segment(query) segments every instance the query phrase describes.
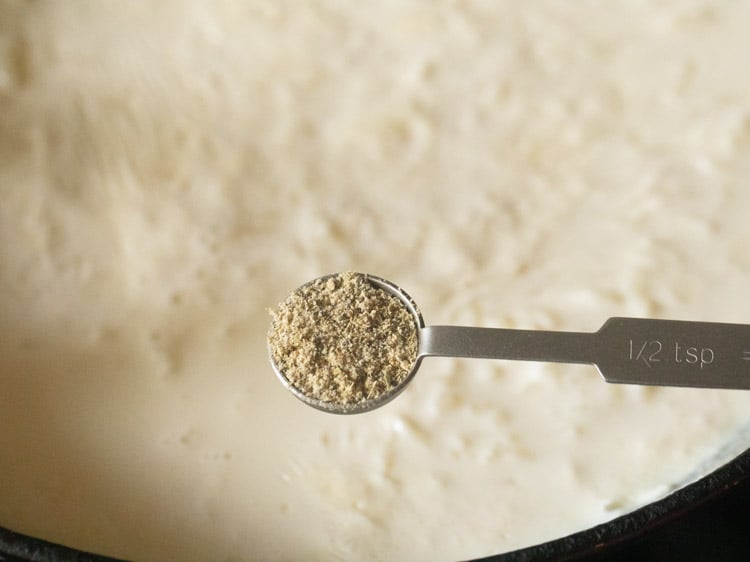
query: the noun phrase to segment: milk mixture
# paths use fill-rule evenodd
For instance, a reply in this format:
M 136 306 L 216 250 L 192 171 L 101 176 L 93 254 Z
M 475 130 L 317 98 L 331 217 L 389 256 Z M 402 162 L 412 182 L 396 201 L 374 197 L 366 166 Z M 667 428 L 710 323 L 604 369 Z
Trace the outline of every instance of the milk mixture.
M 607 385 L 590 366 L 432 358 L 398 399 L 373 413 L 340 417 L 314 410 L 290 396 L 273 374 L 266 354 L 267 310 L 307 280 L 336 271 L 366 271 L 398 283 L 416 299 L 428 323 L 594 332 L 611 315 L 750 323 L 750 73 L 745 71 L 750 44 L 750 5 L 737 2 L 580 2 L 414 1 L 24 2 L 0 2 L 0 503 L 0 526 L 74 547 L 139 561 L 362 560 L 451 560 L 483 556 L 549 540 L 607 520 L 663 495 L 715 464 L 718 452 L 747 447 L 750 392 Z

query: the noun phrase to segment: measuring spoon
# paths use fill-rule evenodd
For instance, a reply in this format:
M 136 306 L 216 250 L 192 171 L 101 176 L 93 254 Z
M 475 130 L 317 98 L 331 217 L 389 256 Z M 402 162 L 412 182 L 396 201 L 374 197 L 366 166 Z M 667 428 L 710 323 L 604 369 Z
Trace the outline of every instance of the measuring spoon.
M 412 316 L 418 331 L 418 352 L 409 372 L 399 385 L 378 396 L 353 405 L 322 402 L 306 395 L 290 383 L 271 357 L 272 366 L 282 383 L 298 398 L 309 405 L 329 413 L 349 414 L 366 412 L 382 406 L 397 396 L 414 377 L 425 357 L 448 357 L 587 364 L 595 366 L 606 382 L 613 383 L 750 390 L 750 325 L 741 324 L 620 317 L 609 318 L 596 332 L 572 332 L 434 325 L 425 326 L 422 316 L 413 299 L 401 288 L 387 280 L 368 274 L 367 278 L 372 285 L 397 297 Z

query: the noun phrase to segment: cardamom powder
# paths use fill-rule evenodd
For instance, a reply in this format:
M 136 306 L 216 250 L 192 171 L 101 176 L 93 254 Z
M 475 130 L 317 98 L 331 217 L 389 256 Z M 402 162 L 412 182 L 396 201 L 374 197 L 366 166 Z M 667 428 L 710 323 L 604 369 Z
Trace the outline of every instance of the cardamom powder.
M 409 374 L 417 357 L 418 328 L 410 311 L 399 298 L 372 284 L 366 274 L 347 272 L 310 282 L 295 291 L 271 313 L 272 321 L 268 336 L 272 360 L 291 385 L 306 396 L 320 402 L 351 407 L 383 396 L 399 386 Z

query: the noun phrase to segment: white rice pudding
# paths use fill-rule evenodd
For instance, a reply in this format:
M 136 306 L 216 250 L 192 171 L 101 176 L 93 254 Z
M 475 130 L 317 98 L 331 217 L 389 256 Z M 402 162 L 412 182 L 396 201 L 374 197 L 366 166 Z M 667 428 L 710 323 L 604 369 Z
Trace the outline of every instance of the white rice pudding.
M 713 457 L 748 427 L 750 392 L 608 386 L 588 366 L 431 359 L 400 398 L 374 413 L 343 417 L 321 413 L 300 403 L 277 382 L 267 360 L 265 337 L 271 308 L 299 284 L 329 272 L 355 270 L 378 274 L 403 286 L 418 302 L 428 323 L 591 331 L 614 315 L 750 322 L 750 73 L 743 72 L 750 47 L 750 4 L 737 2 L 346 2 L 60 2 L 0 3 L 0 441 L 0 526 L 83 549 L 141 561 L 350 560 L 447 560 L 488 555 L 559 537 L 630 511 L 711 467 Z

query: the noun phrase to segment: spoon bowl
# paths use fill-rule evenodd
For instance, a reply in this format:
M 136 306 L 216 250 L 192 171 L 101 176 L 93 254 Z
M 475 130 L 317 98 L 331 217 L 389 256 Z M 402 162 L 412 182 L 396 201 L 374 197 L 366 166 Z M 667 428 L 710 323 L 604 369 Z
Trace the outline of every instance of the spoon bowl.
M 362 401 L 351 404 L 321 400 L 303 391 L 289 379 L 275 359 L 271 344 L 269 341 L 269 356 L 272 368 L 278 378 L 287 389 L 296 397 L 303 402 L 312 407 L 328 413 L 343 414 L 354 414 L 367 412 L 379 408 L 392 400 L 402 392 L 411 381 L 418 370 L 423 356 L 418 351 L 414 360 L 403 379 L 396 385 L 381 393 Z M 408 293 L 395 284 L 378 276 L 367 274 L 356 274 L 362 276 L 369 284 L 395 298 L 411 316 L 416 327 L 417 335 L 417 349 L 421 348 L 421 339 L 422 331 L 425 326 L 422 315 L 415 302 Z M 305 289 L 317 284 L 324 283 L 330 279 L 335 279 L 342 274 L 335 273 L 326 275 L 312 280 L 298 287 L 293 293 L 303 293 Z

